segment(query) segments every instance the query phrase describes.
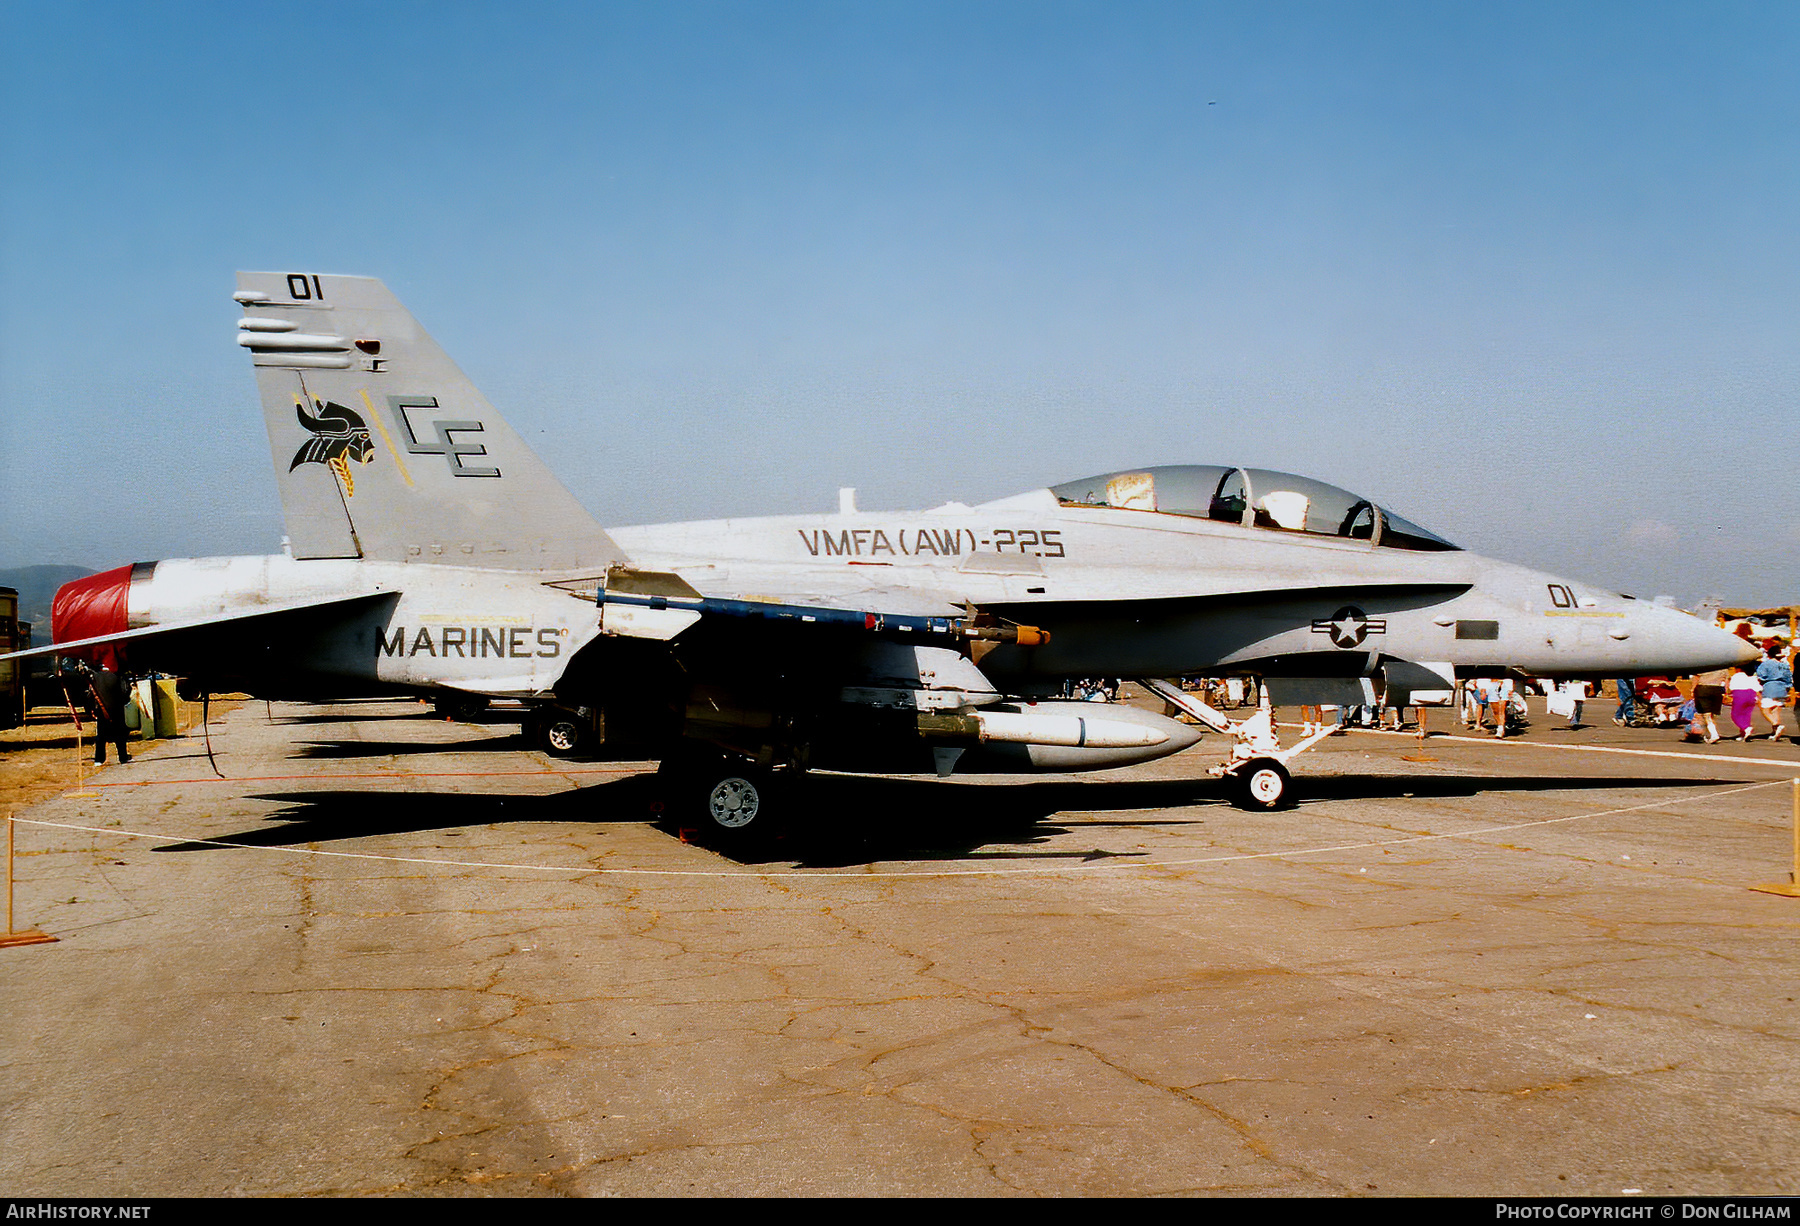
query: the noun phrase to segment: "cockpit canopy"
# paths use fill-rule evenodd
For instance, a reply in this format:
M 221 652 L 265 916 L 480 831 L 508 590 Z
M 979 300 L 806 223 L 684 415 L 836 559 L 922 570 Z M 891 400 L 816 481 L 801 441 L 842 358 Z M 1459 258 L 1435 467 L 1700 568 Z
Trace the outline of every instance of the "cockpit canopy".
M 1065 506 L 1103 507 L 1187 516 L 1243 526 L 1304 533 L 1370 542 L 1375 546 L 1422 551 L 1454 551 L 1460 547 L 1348 491 L 1312 479 L 1270 470 L 1201 465 L 1156 467 L 1110 473 L 1053 486 L 1052 491 Z

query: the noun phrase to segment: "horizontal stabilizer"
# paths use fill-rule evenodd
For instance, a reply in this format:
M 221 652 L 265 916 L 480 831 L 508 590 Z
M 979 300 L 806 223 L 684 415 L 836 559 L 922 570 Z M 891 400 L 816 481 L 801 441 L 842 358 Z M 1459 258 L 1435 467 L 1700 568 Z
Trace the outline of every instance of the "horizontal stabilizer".
M 287 602 L 149 626 L 42 646 L 0 656 L 0 661 L 39 655 L 77 655 L 84 649 L 138 640 L 227 624 L 243 625 L 260 618 L 267 618 L 303 611 L 331 608 L 347 611 L 355 606 L 393 597 L 393 592 L 376 592 Z

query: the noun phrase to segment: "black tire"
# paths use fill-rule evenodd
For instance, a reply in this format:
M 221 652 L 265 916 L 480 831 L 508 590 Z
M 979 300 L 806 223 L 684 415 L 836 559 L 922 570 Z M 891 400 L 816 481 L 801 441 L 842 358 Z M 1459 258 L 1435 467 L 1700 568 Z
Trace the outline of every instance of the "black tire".
M 587 722 L 574 712 L 563 710 L 550 710 L 537 717 L 535 738 L 540 749 L 551 757 L 566 758 L 578 756 L 589 751 L 592 734 Z
M 1239 807 L 1251 811 L 1271 811 L 1285 807 L 1291 803 L 1292 787 L 1291 775 L 1282 763 L 1270 758 L 1256 758 L 1250 760 L 1233 775 L 1234 788 L 1233 803 Z
M 773 836 L 782 825 L 786 807 L 785 780 L 775 772 L 723 755 L 686 755 L 664 763 L 660 770 L 670 807 L 670 816 L 681 824 L 698 828 L 716 845 L 735 847 L 751 846 Z

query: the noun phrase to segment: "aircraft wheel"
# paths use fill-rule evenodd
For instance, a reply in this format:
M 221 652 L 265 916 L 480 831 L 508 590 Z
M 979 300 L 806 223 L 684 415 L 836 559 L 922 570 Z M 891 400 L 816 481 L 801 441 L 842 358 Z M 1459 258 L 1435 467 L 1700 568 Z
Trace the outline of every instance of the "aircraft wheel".
M 434 708 L 438 714 L 446 718 L 462 722 L 469 722 L 480 716 L 490 706 L 490 701 L 487 697 L 479 695 L 441 695 L 434 700 Z
M 573 712 L 554 710 L 539 718 L 537 726 L 537 742 L 542 751 L 554 757 L 573 757 L 585 751 L 590 738 L 584 721 Z
M 750 830 L 763 816 L 768 805 L 767 780 L 759 772 L 746 770 L 729 772 L 715 778 L 704 799 L 704 816 L 718 829 L 735 833 Z
M 749 846 L 775 832 L 785 808 L 780 778 L 774 773 L 733 758 L 719 757 L 666 764 L 665 770 L 679 820 L 696 824 L 712 841 L 729 846 Z
M 1233 777 L 1236 785 L 1234 801 L 1239 807 L 1253 811 L 1271 811 L 1283 807 L 1290 802 L 1292 789 L 1291 775 L 1280 762 L 1269 758 L 1255 758 L 1245 765 Z

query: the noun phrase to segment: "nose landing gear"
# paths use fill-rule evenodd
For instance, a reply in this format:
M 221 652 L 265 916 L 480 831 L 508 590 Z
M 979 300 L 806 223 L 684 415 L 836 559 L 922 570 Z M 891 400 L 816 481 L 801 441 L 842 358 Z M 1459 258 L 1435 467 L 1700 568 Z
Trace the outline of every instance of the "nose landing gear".
M 1235 772 L 1227 776 L 1233 789 L 1234 801 L 1239 807 L 1254 811 L 1271 811 L 1284 807 L 1290 800 L 1292 785 L 1290 773 L 1282 763 L 1268 757 L 1256 757 L 1243 762 Z
M 1139 684 L 1211 728 L 1234 739 L 1229 761 L 1209 769 L 1211 774 L 1225 780 L 1233 805 L 1252 811 L 1271 811 L 1293 805 L 1293 783 L 1286 763 L 1330 735 L 1334 729 L 1328 726 L 1284 749 L 1274 731 L 1269 711 L 1263 708 L 1244 720 L 1234 720 L 1172 683 L 1158 679 L 1138 679 Z

